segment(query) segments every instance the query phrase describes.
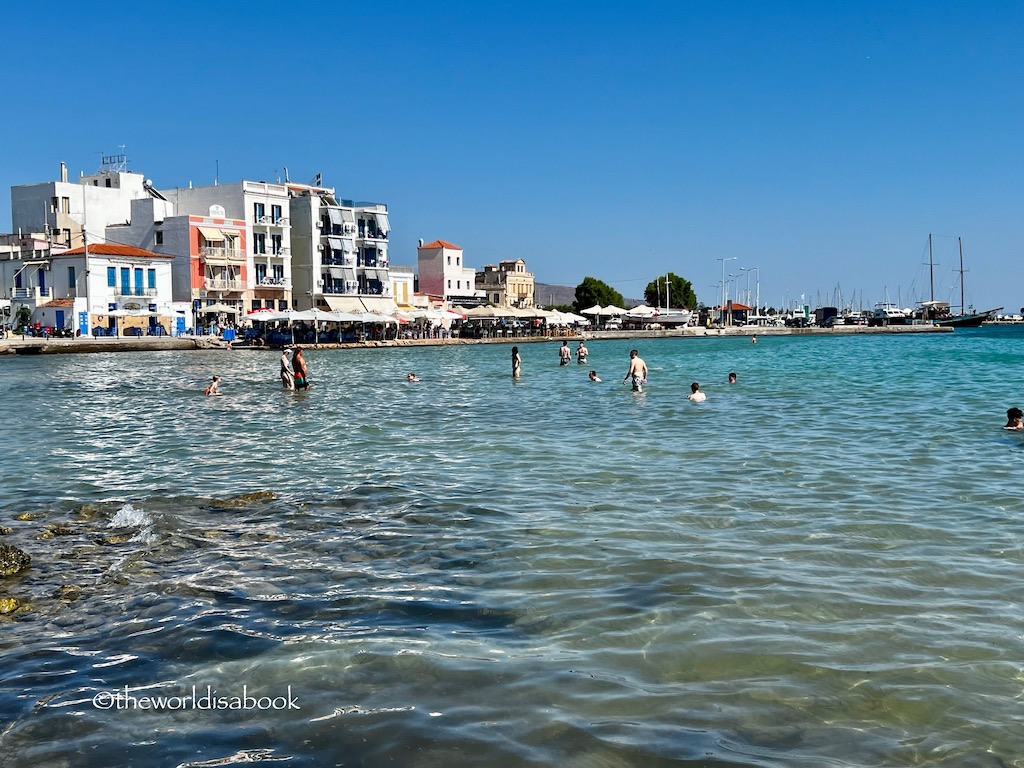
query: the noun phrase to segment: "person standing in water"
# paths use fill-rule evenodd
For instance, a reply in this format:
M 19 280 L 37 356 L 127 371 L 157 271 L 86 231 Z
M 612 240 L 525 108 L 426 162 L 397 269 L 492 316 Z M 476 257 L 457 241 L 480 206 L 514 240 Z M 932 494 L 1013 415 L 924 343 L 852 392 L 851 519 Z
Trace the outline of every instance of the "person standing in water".
M 221 376 L 214 375 L 210 384 L 205 391 L 206 396 L 219 396 L 223 393 L 219 393 L 219 384 L 221 380 Z
M 646 382 L 648 371 L 645 361 L 639 357 L 638 351 L 634 349 L 630 351 L 630 361 L 627 373 L 622 382 L 625 383 L 632 378 L 632 388 L 634 392 L 642 392 L 642 387 Z
M 706 396 L 704 392 L 701 391 L 697 382 L 693 382 L 691 385 L 691 393 L 688 397 L 688 399 L 694 402 L 702 402 L 706 400 Z
M 280 377 L 283 389 L 294 390 L 294 372 L 290 361 L 288 357 L 287 349 L 283 349 L 280 361 Z
M 559 356 L 560 366 L 565 366 L 569 364 L 571 357 L 571 352 L 568 346 L 568 342 L 563 340 L 562 345 L 559 349 Z
M 577 363 L 583 365 L 586 363 L 589 352 L 585 345 L 583 341 L 581 340 L 578 347 L 576 351 Z
M 513 379 L 520 379 L 522 360 L 517 346 L 513 346 L 512 351 L 512 373 Z
M 297 347 L 293 351 L 292 362 L 292 366 L 294 373 L 294 388 L 297 390 L 308 390 L 310 386 L 308 379 L 308 368 L 301 348 Z

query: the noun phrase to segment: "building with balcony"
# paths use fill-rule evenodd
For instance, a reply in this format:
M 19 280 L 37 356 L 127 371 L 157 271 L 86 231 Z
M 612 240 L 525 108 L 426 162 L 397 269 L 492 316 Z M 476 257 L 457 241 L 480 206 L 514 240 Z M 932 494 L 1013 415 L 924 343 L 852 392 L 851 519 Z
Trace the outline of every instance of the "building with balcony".
M 507 307 L 526 308 L 534 306 L 534 275 L 526 270 L 525 261 L 521 259 L 501 261 L 498 265 L 486 265 L 481 272 L 475 274 L 475 287 L 484 292 L 488 302 L 497 306 Z
M 390 224 L 386 205 L 339 199 L 332 188 L 290 184 L 294 256 L 293 269 L 296 303 L 301 308 L 314 307 L 331 310 L 351 312 L 375 311 L 390 314 L 396 310 L 389 268 L 388 243 Z
M 441 298 L 454 304 L 478 304 L 483 298 L 483 293 L 477 290 L 475 284 L 476 274 L 474 270 L 465 266 L 461 247 L 443 240 L 437 240 L 426 244 L 420 243 L 418 249 L 418 262 L 419 292 Z
M 137 328 L 144 334 L 161 325 L 161 333 L 174 334 L 183 330 L 172 305 L 171 274 L 172 257 L 129 246 L 105 243 L 98 243 L 59 252 L 22 252 L 22 258 L 0 261 L 0 266 L 5 292 L 10 293 L 14 313 L 22 305 L 30 308 L 32 321 L 54 328 L 76 331 L 82 335 L 105 334 L 115 329 L 122 334 L 129 328 Z
M 163 190 L 162 195 L 175 205 L 178 216 L 221 218 L 244 222 L 245 265 L 223 265 L 238 269 L 224 271 L 206 290 L 235 293 L 234 285 L 243 280 L 245 285 L 238 298 L 245 313 L 254 308 L 287 309 L 295 307 L 292 279 L 292 227 L 288 184 L 257 181 L 244 181 L 231 184 Z M 232 246 L 225 241 L 204 239 L 202 247 L 234 251 L 239 240 Z M 221 227 L 224 232 L 233 231 L 233 227 Z M 212 216 L 211 211 L 222 215 Z

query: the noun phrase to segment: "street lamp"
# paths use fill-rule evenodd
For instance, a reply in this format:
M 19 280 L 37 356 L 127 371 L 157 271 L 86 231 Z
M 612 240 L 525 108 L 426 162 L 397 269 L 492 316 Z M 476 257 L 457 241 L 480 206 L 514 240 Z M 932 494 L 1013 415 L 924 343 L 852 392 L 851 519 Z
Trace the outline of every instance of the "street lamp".
M 724 327 L 724 317 L 726 298 L 726 292 L 725 261 L 738 260 L 738 257 L 718 257 L 716 260 L 722 261 L 722 300 L 720 316 L 723 325 Z

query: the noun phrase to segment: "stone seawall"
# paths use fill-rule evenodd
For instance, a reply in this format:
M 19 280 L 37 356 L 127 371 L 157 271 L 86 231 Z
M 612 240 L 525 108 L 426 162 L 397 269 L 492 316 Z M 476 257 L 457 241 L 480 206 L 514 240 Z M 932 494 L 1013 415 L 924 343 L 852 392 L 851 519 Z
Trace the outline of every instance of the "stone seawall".
M 337 344 L 299 345 L 307 348 L 330 349 L 353 349 L 383 347 L 448 346 L 481 344 L 523 344 L 552 342 L 568 339 L 587 340 L 685 338 L 775 336 L 842 336 L 872 334 L 952 333 L 956 329 L 924 325 L 907 325 L 882 327 L 854 326 L 837 326 L 833 328 L 739 327 L 721 329 L 693 327 L 665 330 L 644 330 L 586 331 L 575 334 L 544 336 L 515 336 L 478 339 L 467 338 L 431 339 L 404 339 Z M 180 350 L 228 349 L 227 343 L 213 337 L 164 337 L 45 339 L 19 338 L 0 340 L 0 354 L 49 354 Z M 237 352 L 267 347 L 232 346 Z

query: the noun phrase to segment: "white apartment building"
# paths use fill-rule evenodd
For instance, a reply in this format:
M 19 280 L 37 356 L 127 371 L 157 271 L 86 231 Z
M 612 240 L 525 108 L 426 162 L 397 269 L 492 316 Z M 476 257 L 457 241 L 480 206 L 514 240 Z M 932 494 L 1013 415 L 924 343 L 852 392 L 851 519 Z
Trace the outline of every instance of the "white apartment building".
M 388 242 L 390 226 L 386 204 L 360 203 L 337 198 L 333 189 L 308 185 L 288 184 L 291 196 L 294 296 L 299 309 L 314 307 L 345 312 L 375 311 L 389 314 L 397 310 L 389 269 Z
M 246 283 L 238 298 L 245 313 L 256 307 L 280 310 L 295 307 L 295 293 L 292 282 L 292 228 L 288 184 L 259 181 L 243 181 L 238 183 L 164 190 L 161 194 L 174 205 L 178 215 L 209 216 L 215 211 L 221 218 L 244 221 L 246 226 L 245 240 L 247 244 L 244 269 L 238 271 L 236 280 L 244 274 Z M 211 296 L 205 295 L 199 298 L 207 301 Z

